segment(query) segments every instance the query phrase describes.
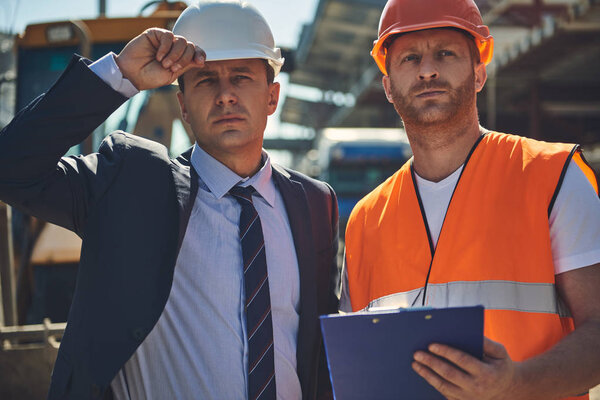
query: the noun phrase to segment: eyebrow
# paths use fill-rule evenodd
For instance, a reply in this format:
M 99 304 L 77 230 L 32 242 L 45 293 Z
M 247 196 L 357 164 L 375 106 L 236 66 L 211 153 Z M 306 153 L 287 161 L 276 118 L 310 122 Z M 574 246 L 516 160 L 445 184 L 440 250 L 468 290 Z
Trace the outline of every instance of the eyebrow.
M 196 79 L 204 77 L 214 77 L 218 75 L 219 74 L 215 71 L 202 69 L 195 72 L 193 76 Z M 246 66 L 238 66 L 240 67 L 235 67 L 231 68 L 230 72 L 252 73 L 252 70 Z
M 433 46 L 432 45 L 433 48 L 448 47 L 454 46 L 458 44 L 458 42 L 456 41 L 448 40 L 444 40 L 437 43 Z M 406 46 L 402 46 L 400 47 L 400 51 L 404 52 L 409 51 L 407 52 L 414 51 L 419 51 L 418 47 L 411 43 L 412 44 L 407 44 Z
M 214 71 L 206 70 L 198 70 L 200 71 L 196 71 L 193 76 L 195 78 L 207 77 L 208 76 L 213 77 L 217 75 L 218 74 Z
M 251 69 L 245 66 L 240 66 L 238 67 L 234 67 L 230 70 L 233 72 L 238 72 L 251 73 L 252 71 Z

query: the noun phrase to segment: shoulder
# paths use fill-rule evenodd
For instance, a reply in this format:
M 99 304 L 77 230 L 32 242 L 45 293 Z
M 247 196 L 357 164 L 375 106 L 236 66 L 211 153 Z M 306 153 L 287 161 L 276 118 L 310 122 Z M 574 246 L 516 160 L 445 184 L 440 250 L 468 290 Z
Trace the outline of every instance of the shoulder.
M 301 185 L 309 206 L 309 210 L 312 217 L 318 220 L 337 221 L 338 215 L 338 207 L 336 194 L 330 185 L 326 183 L 309 177 L 297 171 L 276 164 L 272 164 L 273 169 L 274 181 L 280 192 L 285 191 L 287 186 L 286 181 L 292 184 L 297 184 Z M 290 192 L 294 194 L 294 189 L 290 188 Z
M 294 170 L 282 166 L 277 164 L 273 164 L 272 166 L 274 174 L 278 174 L 283 177 L 297 182 L 301 183 L 306 191 L 309 192 L 319 193 L 325 196 L 330 197 L 335 197 L 335 193 L 329 184 L 325 182 L 312 178 L 304 174 Z
M 99 153 L 104 155 L 115 154 L 129 158 L 133 158 L 137 161 L 146 159 L 152 161 L 170 163 L 168 149 L 163 145 L 157 142 L 138 136 L 122 131 L 115 131 L 107 136 L 102 142 L 99 148 Z
M 365 220 L 369 215 L 373 215 L 378 218 L 381 214 L 386 206 L 391 200 L 396 198 L 397 194 L 401 187 L 407 184 L 413 185 L 410 169 L 410 159 L 397 171 L 391 176 L 364 197 L 358 202 L 352 211 L 349 220 L 349 224 L 359 220 Z
M 554 191 L 559 183 L 569 161 L 578 150 L 580 146 L 573 144 L 547 142 L 519 136 L 496 132 L 488 132 L 474 152 L 469 163 L 489 176 L 495 171 L 497 176 L 501 176 L 529 180 L 540 186 L 542 182 L 546 182 L 547 190 Z
M 485 146 L 490 147 L 493 151 L 514 156 L 520 155 L 525 159 L 530 160 L 534 159 L 539 160 L 545 160 L 557 157 L 562 157 L 566 158 L 577 147 L 576 144 L 548 142 L 524 137 L 516 135 L 492 131 L 487 133 L 482 142 Z

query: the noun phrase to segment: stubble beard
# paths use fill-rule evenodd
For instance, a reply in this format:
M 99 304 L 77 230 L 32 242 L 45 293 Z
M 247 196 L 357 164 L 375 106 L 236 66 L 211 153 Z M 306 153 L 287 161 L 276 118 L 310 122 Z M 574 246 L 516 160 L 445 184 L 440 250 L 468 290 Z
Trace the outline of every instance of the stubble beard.
M 437 147 L 445 147 L 452 143 L 461 132 L 468 127 L 472 118 L 477 118 L 474 73 L 471 73 L 461 84 L 454 88 L 444 81 L 438 81 L 433 83 L 423 82 L 410 88 L 407 94 L 402 94 L 390 79 L 391 95 L 396 111 L 403 121 L 408 135 L 412 145 L 419 145 L 426 148 Z M 423 105 L 418 106 L 411 100 L 415 94 L 424 90 L 437 88 L 445 90 L 447 94 L 445 102 L 438 99 L 426 100 Z

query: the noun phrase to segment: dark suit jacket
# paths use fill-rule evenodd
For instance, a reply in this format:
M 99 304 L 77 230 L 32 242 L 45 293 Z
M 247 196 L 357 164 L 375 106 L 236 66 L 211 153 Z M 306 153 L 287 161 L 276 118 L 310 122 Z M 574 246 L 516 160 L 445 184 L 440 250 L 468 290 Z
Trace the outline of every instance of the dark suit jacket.
M 175 263 L 198 187 L 197 178 L 189 163 L 190 151 L 170 160 L 165 146 L 122 132 L 115 132 L 105 139 L 97 153 L 86 156 L 60 158 L 70 148 L 84 139 L 126 100 L 87 68 L 87 60 L 74 58 L 60 78 L 46 94 L 39 97 L 18 114 L 10 124 L 0 132 L 0 199 L 28 213 L 76 232 L 83 240 L 77 283 L 67 325 L 53 372 L 49 398 L 102 398 L 113 378 L 155 325 L 169 296 Z M 304 399 L 312 399 L 326 392 L 329 380 L 323 360 L 318 315 L 337 311 L 337 302 L 333 293 L 338 235 L 337 228 L 337 205 L 334 192 L 328 185 L 279 166 L 273 166 L 273 178 L 283 198 L 291 227 L 300 271 L 301 305 L 297 352 L 297 366 Z

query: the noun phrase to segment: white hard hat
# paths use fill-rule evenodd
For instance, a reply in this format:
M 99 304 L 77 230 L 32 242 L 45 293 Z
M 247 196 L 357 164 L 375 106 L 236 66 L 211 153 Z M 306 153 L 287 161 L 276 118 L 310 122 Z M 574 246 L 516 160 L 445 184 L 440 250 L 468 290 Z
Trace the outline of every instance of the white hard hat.
M 173 28 L 173 33 L 182 36 L 191 41 L 205 51 L 207 61 L 229 60 L 234 59 L 257 58 L 266 59 L 273 69 L 276 77 L 284 62 L 280 49 L 275 47 L 272 33 L 265 19 L 255 7 L 248 3 L 234 0 L 222 1 L 202 1 L 196 6 L 190 6 L 184 10 L 177 20 Z

